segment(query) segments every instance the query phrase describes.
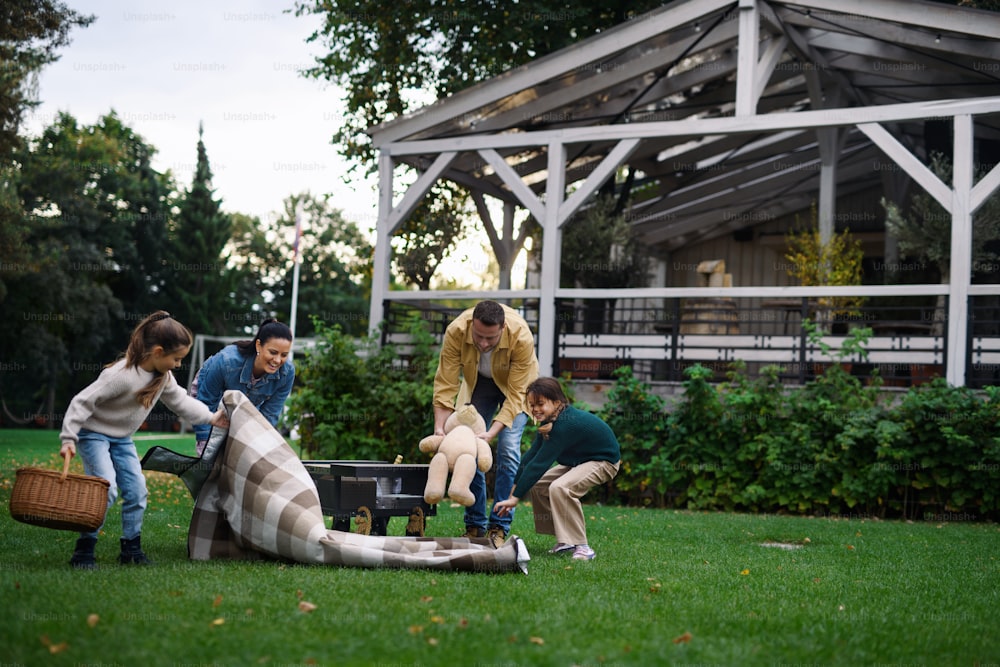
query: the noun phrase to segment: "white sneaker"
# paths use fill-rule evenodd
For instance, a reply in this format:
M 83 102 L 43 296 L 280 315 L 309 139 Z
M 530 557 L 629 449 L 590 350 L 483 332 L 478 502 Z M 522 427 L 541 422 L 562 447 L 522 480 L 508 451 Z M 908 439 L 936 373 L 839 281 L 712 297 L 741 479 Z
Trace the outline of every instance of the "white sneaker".
M 595 558 L 596 554 L 586 543 L 575 547 L 572 558 L 575 560 L 591 560 Z

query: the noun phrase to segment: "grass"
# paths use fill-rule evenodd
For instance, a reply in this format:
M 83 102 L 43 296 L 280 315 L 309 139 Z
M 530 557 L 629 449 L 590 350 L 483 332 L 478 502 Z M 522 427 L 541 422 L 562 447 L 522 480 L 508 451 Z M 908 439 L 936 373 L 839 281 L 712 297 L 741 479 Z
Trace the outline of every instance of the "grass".
M 678 665 L 999 665 L 1000 656 L 1000 527 L 960 522 L 916 523 L 871 520 L 864 517 L 816 518 L 587 506 L 588 532 L 598 558 L 583 564 L 545 553 L 553 539 L 533 533 L 529 507 L 519 508 L 514 531 L 523 536 L 532 555 L 528 576 L 339 568 L 268 562 L 191 562 L 186 559 L 186 533 L 193 502 L 177 477 L 152 473 L 142 545 L 157 564 L 146 569 L 115 564 L 120 525 L 117 505 L 109 513 L 94 572 L 74 572 L 67 564 L 76 535 L 16 523 L 5 510 L 0 517 L 0 660 L 5 664 L 38 665 L 408 665 L 551 666 Z M 55 432 L 0 429 L 0 501 L 7 505 L 16 467 L 23 465 L 59 466 Z M 461 508 L 443 506 L 428 521 L 429 535 L 454 535 L 462 531 Z M 141 451 L 153 443 L 192 453 L 193 438 L 138 441 Z M 403 518 L 391 521 L 390 533 L 403 534 Z M 314 612 L 301 611 L 300 601 L 314 604 Z

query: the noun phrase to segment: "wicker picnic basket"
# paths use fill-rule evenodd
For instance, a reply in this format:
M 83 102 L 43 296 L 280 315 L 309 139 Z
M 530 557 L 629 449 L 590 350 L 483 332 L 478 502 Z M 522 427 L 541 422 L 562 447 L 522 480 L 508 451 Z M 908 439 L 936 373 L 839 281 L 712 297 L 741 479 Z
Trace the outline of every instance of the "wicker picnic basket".
M 87 532 L 95 530 L 102 525 L 107 509 L 109 482 L 101 477 L 69 473 L 70 456 L 65 456 L 63 472 L 36 468 L 19 468 L 16 472 L 16 477 L 10 500 L 10 513 L 15 520 L 32 525 L 54 529 Z

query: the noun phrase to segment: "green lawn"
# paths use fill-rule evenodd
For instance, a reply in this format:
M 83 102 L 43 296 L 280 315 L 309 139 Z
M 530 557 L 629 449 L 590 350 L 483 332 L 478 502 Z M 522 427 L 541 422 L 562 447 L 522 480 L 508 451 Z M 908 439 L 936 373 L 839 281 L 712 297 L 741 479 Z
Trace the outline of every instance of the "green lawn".
M 117 506 L 111 510 L 98 551 L 100 570 L 77 573 L 66 564 L 76 535 L 16 523 L 5 510 L 0 519 L 0 663 L 26 665 L 417 665 L 478 666 L 749 665 L 1000 665 L 1000 528 L 992 524 L 891 522 L 856 517 L 810 518 L 587 506 L 588 528 L 597 559 L 582 563 L 545 553 L 553 539 L 533 533 L 529 507 L 519 508 L 514 531 L 523 536 L 532 555 L 528 576 L 338 568 L 263 562 L 189 562 L 186 557 L 186 533 L 193 501 L 177 478 L 154 473 L 142 544 L 157 565 L 143 569 L 115 565 L 120 524 Z M 6 506 L 17 466 L 59 467 L 56 432 L 0 430 L 0 499 Z M 462 529 L 461 508 L 443 506 L 428 521 L 429 535 L 457 535 Z M 193 452 L 192 436 L 141 441 L 140 448 L 163 443 L 181 452 Z M 403 534 L 402 518 L 389 525 L 392 534 Z M 300 601 L 316 605 L 312 612 L 301 611 Z

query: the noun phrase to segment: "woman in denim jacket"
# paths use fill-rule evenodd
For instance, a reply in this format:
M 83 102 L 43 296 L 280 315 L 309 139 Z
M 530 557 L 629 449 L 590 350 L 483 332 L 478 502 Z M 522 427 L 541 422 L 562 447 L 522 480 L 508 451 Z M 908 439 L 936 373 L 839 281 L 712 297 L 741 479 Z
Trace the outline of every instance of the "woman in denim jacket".
M 218 406 L 225 391 L 230 390 L 241 390 L 272 425 L 276 426 L 285 401 L 290 393 L 294 381 L 295 367 L 289 358 L 293 337 L 290 328 L 274 319 L 266 319 L 260 326 L 253 340 L 238 341 L 229 345 L 207 359 L 200 370 L 190 391 L 212 411 Z M 201 454 L 208 440 L 211 429 L 209 425 L 194 425 L 197 452 Z

